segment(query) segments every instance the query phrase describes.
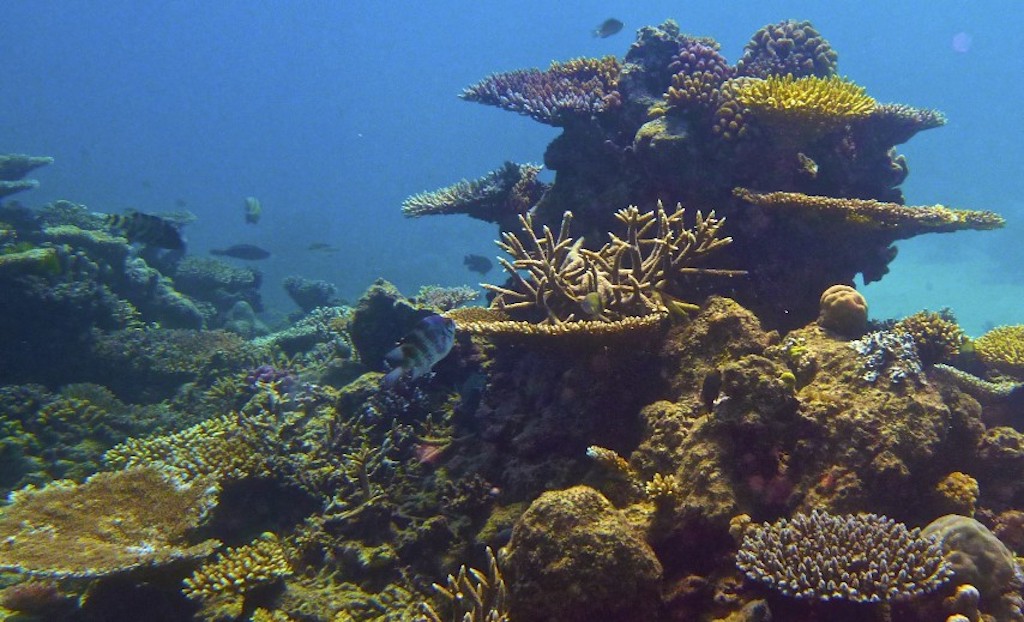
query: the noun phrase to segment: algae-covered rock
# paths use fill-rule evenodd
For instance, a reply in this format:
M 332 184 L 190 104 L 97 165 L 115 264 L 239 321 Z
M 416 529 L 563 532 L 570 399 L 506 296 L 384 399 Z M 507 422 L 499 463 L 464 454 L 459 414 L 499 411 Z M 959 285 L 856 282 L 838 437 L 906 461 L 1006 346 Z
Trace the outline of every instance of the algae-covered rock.
M 568 622 L 590 620 L 623 621 L 654 619 L 659 602 L 658 591 L 662 566 L 642 536 L 608 500 L 594 489 L 583 485 L 565 490 L 546 492 L 534 501 L 515 526 L 509 548 L 506 573 L 510 575 L 514 619 Z

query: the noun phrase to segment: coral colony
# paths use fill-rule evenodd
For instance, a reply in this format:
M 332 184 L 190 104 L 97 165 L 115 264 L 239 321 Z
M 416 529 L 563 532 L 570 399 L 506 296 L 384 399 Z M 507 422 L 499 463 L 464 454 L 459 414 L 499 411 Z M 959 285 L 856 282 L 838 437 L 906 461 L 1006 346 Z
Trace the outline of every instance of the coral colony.
M 900 188 L 909 171 L 896 146 L 945 121 L 938 111 L 880 102 L 837 71 L 839 55 L 808 22 L 784 21 L 758 30 L 734 64 L 711 38 L 685 34 L 672 22 L 641 28 L 624 57 L 582 58 L 488 76 L 462 93 L 465 100 L 505 109 L 562 129 L 542 157 L 555 181 L 539 181 L 540 165 L 508 163 L 479 178 L 408 198 L 405 215 L 466 214 L 498 225 L 505 281 L 488 287 L 486 306 L 469 306 L 479 289 L 429 286 L 410 298 L 380 279 L 351 307 L 336 299 L 333 285 L 296 276 L 282 284 L 300 309 L 283 327 L 261 323 L 260 272 L 210 257 L 167 255 L 142 235 L 172 221 L 108 216 L 66 201 L 31 209 L 5 201 L 0 210 L 0 485 L 10 496 L 0 513 L 0 613 L 46 620 L 451 621 L 478 622 L 587 621 L 1024 621 L 1018 556 L 1024 549 L 1024 327 L 1001 327 L 971 341 L 948 311 L 923 311 L 895 321 L 879 322 L 852 282 L 882 279 L 896 255 L 895 242 L 921 234 L 1001 227 L 1004 220 L 992 212 L 908 204 Z M 0 196 L 34 188 L 24 176 L 49 158 L 0 156 Z M 254 198 L 246 204 L 247 223 L 259 221 Z

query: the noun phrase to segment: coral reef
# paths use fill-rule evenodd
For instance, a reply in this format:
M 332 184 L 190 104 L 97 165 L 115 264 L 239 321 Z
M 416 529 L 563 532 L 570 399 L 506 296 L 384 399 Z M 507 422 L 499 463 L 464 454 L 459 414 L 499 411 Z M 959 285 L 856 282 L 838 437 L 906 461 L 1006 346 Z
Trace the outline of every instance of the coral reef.
M 113 473 L 98 473 L 81 485 L 58 481 L 39 490 L 25 489 L 15 494 L 10 505 L 0 513 L 0 533 L 5 543 L 0 549 L 0 567 L 24 573 L 59 578 L 73 577 L 92 578 L 208 556 L 218 543 L 210 540 L 190 545 L 186 540 L 187 531 L 196 526 L 213 506 L 216 490 L 203 481 L 185 486 L 151 468 L 142 467 Z
M 920 529 L 911 529 L 887 517 L 870 514 L 841 516 L 815 511 L 769 524 L 754 526 L 747 530 L 737 556 L 737 565 L 751 578 L 765 583 L 789 596 L 823 600 L 840 599 L 858 602 L 884 602 L 911 598 L 935 590 L 949 579 L 952 572 L 936 539 L 921 535 Z

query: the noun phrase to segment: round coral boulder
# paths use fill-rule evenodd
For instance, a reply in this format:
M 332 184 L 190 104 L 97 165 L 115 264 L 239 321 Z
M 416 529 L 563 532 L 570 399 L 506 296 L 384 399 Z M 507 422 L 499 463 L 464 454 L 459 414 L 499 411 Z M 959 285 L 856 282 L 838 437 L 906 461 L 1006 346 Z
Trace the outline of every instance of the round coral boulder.
M 656 619 L 659 602 L 659 589 L 662 567 L 638 529 L 600 493 L 590 487 L 578 486 L 566 490 L 546 492 L 533 502 L 514 527 L 505 569 L 510 582 L 513 619 L 569 622 L 591 620 L 610 622 Z
M 866 299 L 855 289 L 847 285 L 833 285 L 825 290 L 820 299 L 820 311 L 818 323 L 822 327 L 846 337 L 857 337 L 863 334 L 867 324 L 868 310 Z

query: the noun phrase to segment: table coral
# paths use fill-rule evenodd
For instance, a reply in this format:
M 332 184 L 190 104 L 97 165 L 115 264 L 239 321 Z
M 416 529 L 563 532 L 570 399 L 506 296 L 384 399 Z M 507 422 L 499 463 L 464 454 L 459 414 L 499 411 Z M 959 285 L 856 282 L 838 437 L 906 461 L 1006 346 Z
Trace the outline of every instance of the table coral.
M 834 76 L 823 78 L 812 76 L 796 78 L 788 74 L 784 76 L 770 76 L 762 80 L 747 80 L 732 90 L 732 94 L 740 104 L 752 111 L 754 118 L 761 122 L 787 131 L 802 130 L 825 130 L 870 115 L 876 103 L 861 86 Z
M 887 602 L 911 598 L 935 590 L 949 579 L 952 568 L 944 561 L 938 540 L 886 517 L 873 514 L 835 516 L 825 512 L 815 511 L 772 523 L 753 526 L 746 531 L 737 556 L 737 565 L 751 578 L 763 582 L 789 596 L 823 600 L 840 599 L 858 602 Z
M 27 488 L 12 495 L 12 503 L 0 511 L 0 567 L 30 574 L 57 577 L 95 578 L 145 567 L 159 566 L 182 560 L 202 558 L 210 554 L 218 543 L 211 540 L 191 545 L 186 537 L 188 531 L 197 526 L 213 506 L 217 490 L 204 481 L 183 485 L 153 468 L 144 467 L 94 475 L 84 483 L 57 482 L 40 489 Z

